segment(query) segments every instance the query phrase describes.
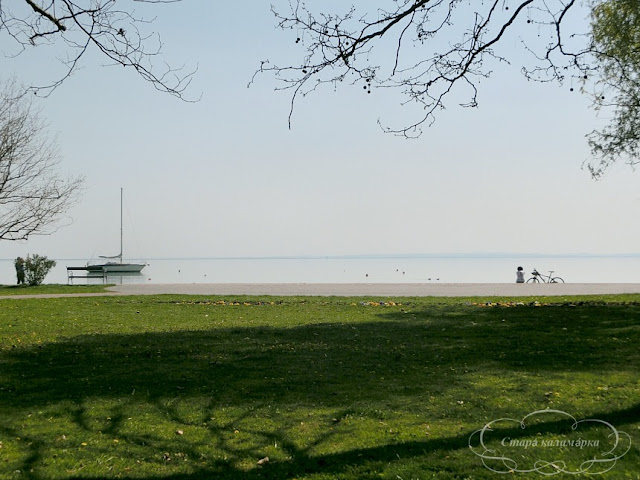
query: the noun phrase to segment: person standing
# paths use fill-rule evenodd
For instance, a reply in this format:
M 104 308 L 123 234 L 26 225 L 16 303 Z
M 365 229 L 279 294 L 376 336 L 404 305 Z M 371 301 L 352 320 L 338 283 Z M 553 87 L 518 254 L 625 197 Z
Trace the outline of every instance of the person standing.
M 516 278 L 516 283 L 525 283 L 523 266 L 522 268 L 520 265 L 517 269 L 517 274 L 516 272 L 517 277 Z
M 25 282 L 25 274 L 24 259 L 21 257 L 17 257 L 17 258 L 14 263 L 15 264 L 17 279 L 17 283 L 18 285 L 26 283 Z

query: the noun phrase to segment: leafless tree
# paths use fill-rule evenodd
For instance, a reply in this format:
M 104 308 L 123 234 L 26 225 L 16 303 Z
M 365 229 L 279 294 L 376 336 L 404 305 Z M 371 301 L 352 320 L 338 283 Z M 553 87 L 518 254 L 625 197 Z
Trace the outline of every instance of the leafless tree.
M 78 68 L 83 57 L 92 49 L 97 50 L 109 63 L 133 69 L 145 80 L 150 82 L 157 90 L 182 98 L 196 70 L 186 71 L 182 68 L 173 68 L 163 62 L 159 69 L 157 64 L 161 57 L 162 43 L 158 35 L 145 31 L 153 21 L 137 15 L 132 4 L 157 4 L 176 3 L 182 0 L 101 0 L 0 0 L 0 39 L 4 55 L 11 57 L 19 55 L 28 49 L 46 44 L 60 44 L 64 49 L 64 57 L 60 59 L 65 69 L 60 76 L 48 83 L 30 87 L 35 93 L 46 95 L 56 88 Z
M 59 156 L 55 139 L 49 136 L 44 122 L 40 119 L 29 98 L 21 90 L 14 81 L 8 81 L 0 91 L 0 240 L 25 240 L 32 235 L 40 235 L 52 233 L 63 218 L 65 213 L 74 203 L 82 187 L 83 179 L 79 177 L 63 179 L 58 173 Z
M 595 69 L 588 20 L 589 6 L 575 0 L 372 0 L 360 3 L 365 7 L 344 7 L 343 12 L 322 13 L 310 6 L 314 1 L 290 0 L 284 14 L 272 6 L 278 27 L 292 36 L 291 41 L 301 48 L 299 63 L 291 65 L 279 65 L 265 60 L 257 73 L 269 72 L 282 83 L 277 89 L 291 91 L 290 125 L 296 100 L 328 84 L 334 87 L 343 84 L 358 86 L 360 92 L 369 94 L 377 88 L 400 91 L 403 105 L 412 104 L 417 106 L 417 116 L 399 126 L 380 125 L 386 131 L 405 136 L 419 136 L 423 126 L 431 124 L 439 110 L 445 108 L 446 101 L 454 99 L 464 107 L 475 107 L 478 103 L 480 81 L 489 77 L 497 64 L 519 62 L 519 67 L 528 79 L 544 82 L 554 81 L 571 83 L 569 89 L 585 87 L 584 83 Z

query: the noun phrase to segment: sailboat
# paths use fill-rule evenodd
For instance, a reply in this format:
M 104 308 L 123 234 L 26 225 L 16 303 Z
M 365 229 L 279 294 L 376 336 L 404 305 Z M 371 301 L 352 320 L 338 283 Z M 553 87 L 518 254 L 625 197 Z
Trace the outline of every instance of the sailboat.
M 122 263 L 123 255 L 123 190 L 121 187 L 120 204 L 120 252 L 118 255 L 110 256 L 98 256 L 101 258 L 108 260 L 115 260 L 119 259 L 119 261 L 109 261 L 99 264 L 88 264 L 84 269 L 90 272 L 115 273 L 140 273 L 147 264 L 129 263 Z

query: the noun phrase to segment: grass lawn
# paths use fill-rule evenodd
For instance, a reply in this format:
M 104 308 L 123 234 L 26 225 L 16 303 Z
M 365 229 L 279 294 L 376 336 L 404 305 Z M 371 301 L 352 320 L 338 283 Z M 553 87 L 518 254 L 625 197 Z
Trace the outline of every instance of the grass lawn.
M 496 479 L 512 470 L 512 478 L 539 478 L 562 470 L 604 475 L 559 475 L 555 478 L 640 478 L 640 295 L 505 300 L 486 306 L 486 299 L 434 298 L 205 297 L 164 295 L 143 297 L 102 297 L 0 300 L 0 478 L 57 479 L 121 478 L 194 480 L 199 479 Z M 617 446 L 610 425 L 619 433 Z M 585 463 L 594 458 L 606 461 Z
M 110 285 L 74 285 L 52 284 L 46 284 L 37 286 L 19 285 L 0 285 L 0 296 L 17 295 L 57 294 L 86 293 L 101 293 L 106 291 L 106 287 Z

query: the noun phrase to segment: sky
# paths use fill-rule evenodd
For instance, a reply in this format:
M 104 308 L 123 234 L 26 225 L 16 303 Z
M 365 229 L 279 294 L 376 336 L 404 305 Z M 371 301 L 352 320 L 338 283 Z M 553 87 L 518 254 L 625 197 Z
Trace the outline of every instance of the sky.
M 167 62 L 198 69 L 188 93 L 199 102 L 184 102 L 157 91 L 129 70 L 107 66 L 95 51 L 83 61 L 82 67 L 47 99 L 35 100 L 60 145 L 62 173 L 85 176 L 85 190 L 65 225 L 50 236 L 33 237 L 26 242 L 0 242 L 0 259 L 35 253 L 58 259 L 87 259 L 119 253 L 120 188 L 124 188 L 125 257 L 143 259 L 159 258 L 439 253 L 639 253 L 640 174 L 624 165 L 615 165 L 603 179 L 595 182 L 581 164 L 590 157 L 585 135 L 602 122 L 590 108 L 588 100 L 565 85 L 527 83 L 515 65 L 498 65 L 490 79 L 481 82 L 478 109 L 462 109 L 452 102 L 418 140 L 408 140 L 383 133 L 376 121 L 402 122 L 410 115 L 399 96 L 375 89 L 369 96 L 358 87 L 326 88 L 297 102 L 291 130 L 288 126 L 290 94 L 274 91 L 275 79 L 261 74 L 249 89 L 247 85 L 263 59 L 283 64 L 301 57 L 293 33 L 278 31 L 268 4 L 260 1 L 248 16 L 245 2 L 186 2 L 159 5 L 154 29 L 161 33 Z M 55 49 L 35 49 L 15 58 L 0 58 L 0 76 L 12 74 L 25 83 L 48 79 L 56 70 Z

